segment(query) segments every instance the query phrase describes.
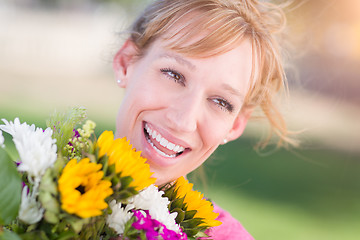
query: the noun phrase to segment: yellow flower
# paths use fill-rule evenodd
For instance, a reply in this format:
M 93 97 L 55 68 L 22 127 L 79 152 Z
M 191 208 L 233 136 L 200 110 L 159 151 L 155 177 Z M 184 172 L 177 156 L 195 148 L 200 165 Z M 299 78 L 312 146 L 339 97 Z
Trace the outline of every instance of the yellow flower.
M 126 138 L 116 139 L 114 140 L 113 132 L 109 131 L 104 131 L 100 136 L 97 142 L 99 149 L 99 158 L 106 154 L 108 157 L 108 164 L 111 165 L 115 164 L 115 172 L 120 174 L 121 177 L 131 176 L 134 180 L 130 183 L 130 187 L 134 187 L 138 191 L 139 191 L 149 186 L 155 182 L 156 178 L 151 178 L 152 172 L 150 172 L 150 166 L 146 163 L 146 159 L 140 156 L 141 152 L 131 148 L 130 141 L 126 141 Z
M 189 183 L 183 176 L 177 179 L 175 186 L 175 191 L 177 191 L 177 198 L 185 197 L 184 202 L 186 205 L 186 211 L 196 210 L 197 211 L 194 218 L 202 218 L 204 222 L 198 226 L 207 226 L 212 227 L 221 225 L 221 221 L 215 220 L 219 214 L 214 212 L 213 213 L 214 208 L 211 202 L 205 199 L 203 194 L 197 191 L 192 191 L 193 184 Z
M 58 186 L 61 197 L 61 208 L 71 214 L 75 214 L 83 218 L 87 218 L 97 216 L 102 214 L 102 210 L 108 207 L 105 199 L 113 193 L 111 186 L 111 182 L 106 180 L 102 180 L 104 173 L 100 170 L 103 165 L 91 162 L 88 158 L 83 158 L 78 163 L 76 159 L 70 160 L 64 168 L 58 182 Z

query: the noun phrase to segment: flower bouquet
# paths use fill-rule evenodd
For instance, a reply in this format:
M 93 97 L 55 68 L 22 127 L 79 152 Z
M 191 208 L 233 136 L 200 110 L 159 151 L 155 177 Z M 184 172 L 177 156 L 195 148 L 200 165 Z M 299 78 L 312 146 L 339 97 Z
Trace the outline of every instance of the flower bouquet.
M 49 119 L 45 130 L 20 122 L 17 117 L 13 122 L 2 119 L 3 123 L 0 128 L 0 239 L 39 239 L 43 240 L 62 239 L 188 239 L 206 238 L 205 229 L 222 224 L 216 218 L 211 202 L 207 201 L 201 193 L 192 190 L 192 185 L 182 177 L 173 182 L 159 187 L 154 185 L 156 179 L 151 176 L 150 168 L 145 159 L 130 144 L 125 138 L 115 140 L 112 132 L 106 130 L 97 139 L 94 133 L 95 123 L 86 119 L 85 109 L 75 108 L 65 114 L 55 114 Z M 12 136 L 13 143 L 4 143 L 3 131 Z M 15 147 L 15 158 L 9 154 L 11 146 Z

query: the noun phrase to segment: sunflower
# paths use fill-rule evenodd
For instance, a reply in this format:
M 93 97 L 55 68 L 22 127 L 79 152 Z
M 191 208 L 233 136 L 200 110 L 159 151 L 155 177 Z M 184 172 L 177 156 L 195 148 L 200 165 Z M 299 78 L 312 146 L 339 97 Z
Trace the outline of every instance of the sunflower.
M 103 179 L 104 172 L 100 170 L 103 166 L 101 164 L 93 163 L 87 158 L 84 158 L 77 162 L 76 158 L 69 161 L 63 170 L 58 182 L 58 188 L 61 195 L 61 207 L 67 212 L 71 214 L 75 214 L 82 218 L 87 218 L 101 215 L 103 209 L 107 208 L 108 206 L 105 199 L 113 193 L 111 186 L 111 182 Z
M 175 184 L 176 198 L 184 198 L 183 202 L 186 206 L 186 211 L 190 211 L 197 210 L 193 218 L 199 218 L 204 221 L 198 226 L 212 227 L 221 225 L 221 221 L 215 220 L 219 214 L 214 212 L 213 213 L 214 208 L 211 202 L 205 199 L 203 194 L 197 191 L 192 190 L 193 184 L 189 183 L 184 177 L 181 177 L 176 180 Z
M 114 139 L 113 131 L 104 131 L 100 136 L 97 142 L 97 146 L 99 147 L 99 158 L 103 157 L 105 154 L 108 158 L 108 164 L 111 165 L 115 164 L 115 172 L 120 175 L 121 178 L 130 176 L 133 180 L 129 186 L 135 188 L 135 190 L 139 191 L 149 186 L 155 182 L 156 178 L 151 178 L 152 172 L 150 172 L 150 166 L 146 163 L 146 159 L 140 156 L 141 152 L 136 150 L 132 148 L 129 141 L 126 141 L 126 138 Z

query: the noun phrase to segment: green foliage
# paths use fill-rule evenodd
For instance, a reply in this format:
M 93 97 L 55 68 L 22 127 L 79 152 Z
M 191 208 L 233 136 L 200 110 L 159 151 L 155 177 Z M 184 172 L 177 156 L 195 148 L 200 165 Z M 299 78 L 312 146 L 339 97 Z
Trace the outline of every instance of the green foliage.
M 177 216 L 175 220 L 177 224 L 179 224 L 182 229 L 184 233 L 186 233 L 189 239 L 196 239 L 200 237 L 208 237 L 204 232 L 206 228 L 199 226 L 203 222 L 203 218 L 194 218 L 195 214 L 196 214 L 197 210 L 187 210 L 187 206 L 184 202 L 185 197 L 177 198 L 177 189 L 175 189 L 175 185 L 168 184 L 159 189 L 164 191 L 163 197 L 167 197 L 170 201 L 169 208 L 169 213 L 177 212 Z
M 21 240 L 21 238 L 16 234 L 7 230 L 8 229 L 1 229 L 1 226 L 0 229 L 0 240 Z
M 93 217 L 95 218 L 91 218 L 90 222 L 85 226 L 87 227 L 83 227 L 82 230 L 79 235 L 79 239 L 85 240 L 96 239 L 100 239 L 100 237 L 102 233 L 103 232 L 98 230 L 100 229 L 104 229 L 106 220 L 103 218 Z
M 129 239 L 137 239 L 139 232 L 135 230 L 137 229 L 132 228 L 132 224 L 135 222 L 136 218 L 133 216 L 125 225 L 123 236 Z
M 46 123 L 47 127 L 50 127 L 53 131 L 53 138 L 55 138 L 58 149 L 63 155 L 68 154 L 65 147 L 74 134 L 73 130 L 87 118 L 86 114 L 86 110 L 83 108 L 73 108 L 64 113 L 59 113 L 55 112 Z
M 21 235 L 21 239 L 24 240 L 35 240 L 33 239 L 42 240 L 49 240 L 49 239 L 44 231 L 38 230 L 40 231 L 34 231 L 25 233 Z
M 40 183 L 39 194 L 39 199 L 42 205 L 42 206 L 45 210 L 44 217 L 46 221 L 53 224 L 57 224 L 59 222 L 60 204 L 59 206 L 58 194 L 55 175 L 53 169 L 49 168 L 45 173 Z
M 19 209 L 21 196 L 21 191 L 22 187 L 21 182 L 21 178 L 16 168 L 15 164 L 7 153 L 4 149 L 0 148 L 0 209 L 0 225 L 6 224 L 4 225 L 9 224 L 17 215 Z
M 76 158 L 78 160 L 87 157 L 88 154 L 91 154 L 94 147 L 92 146 L 92 142 L 89 138 L 93 136 L 96 125 L 95 122 L 91 121 L 92 120 L 87 120 L 83 126 L 81 127 L 83 128 L 77 128 L 77 134 L 74 134 L 71 139 L 70 138 L 67 145 L 66 143 L 65 149 L 66 155 L 65 155 L 68 159 L 72 159 Z

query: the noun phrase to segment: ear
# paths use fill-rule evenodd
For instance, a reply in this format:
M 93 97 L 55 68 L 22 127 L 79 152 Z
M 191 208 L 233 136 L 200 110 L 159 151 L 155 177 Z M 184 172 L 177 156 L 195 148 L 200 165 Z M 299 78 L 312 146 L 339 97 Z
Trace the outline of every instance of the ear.
M 132 41 L 128 39 L 116 54 L 113 61 L 113 67 L 115 74 L 115 76 L 118 81 L 118 85 L 124 89 L 127 85 L 128 80 L 129 76 L 129 68 L 138 54 L 138 50 L 136 46 Z
M 242 109 L 238 116 L 236 118 L 231 129 L 226 137 L 227 142 L 228 141 L 231 141 L 236 139 L 241 136 L 251 115 L 253 111 L 253 109 L 251 108 L 244 108 L 246 109 Z

